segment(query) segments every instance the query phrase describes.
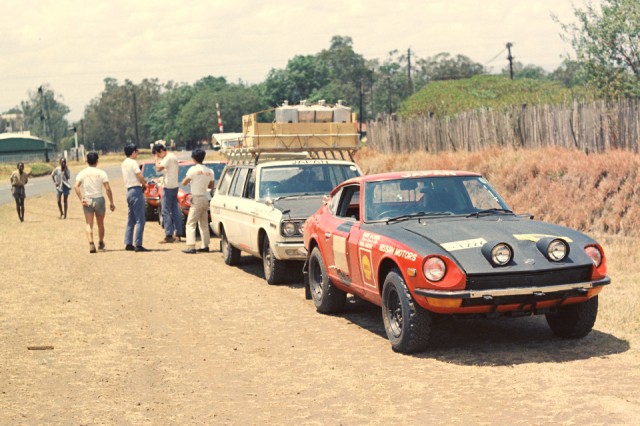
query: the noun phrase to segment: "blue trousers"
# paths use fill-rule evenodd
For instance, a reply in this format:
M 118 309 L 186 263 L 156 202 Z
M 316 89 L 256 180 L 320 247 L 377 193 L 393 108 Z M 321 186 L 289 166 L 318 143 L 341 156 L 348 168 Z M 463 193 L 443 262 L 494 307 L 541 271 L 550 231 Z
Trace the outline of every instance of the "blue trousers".
M 128 219 L 126 228 L 124 241 L 126 246 L 132 244 L 136 246 L 142 246 L 143 242 L 143 237 L 145 222 L 145 203 L 144 194 L 141 187 L 137 186 L 128 189 L 127 193 L 128 215 Z M 135 243 L 133 242 L 134 230 L 135 228 Z
M 177 196 L 179 188 L 163 188 L 162 209 L 163 223 L 166 236 L 173 236 L 174 232 L 178 236 L 184 237 L 183 232 L 183 215 L 177 199 Z

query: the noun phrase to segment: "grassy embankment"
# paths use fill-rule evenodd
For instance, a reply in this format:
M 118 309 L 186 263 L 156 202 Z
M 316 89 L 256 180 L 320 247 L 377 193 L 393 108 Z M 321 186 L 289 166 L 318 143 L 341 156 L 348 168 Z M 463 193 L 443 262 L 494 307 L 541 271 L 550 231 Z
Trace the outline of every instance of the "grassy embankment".
M 494 149 L 474 153 L 464 152 L 435 154 L 421 153 L 386 155 L 365 149 L 358 153 L 356 159 L 365 174 L 389 171 L 442 169 L 474 171 L 486 177 L 515 212 L 533 214 L 536 219 L 555 223 L 578 229 L 593 236 L 605 249 L 612 285 L 604 289 L 600 301 L 598 328 L 602 327 L 620 337 L 640 334 L 640 299 L 636 296 L 640 291 L 640 245 L 638 239 L 640 232 L 640 155 L 627 152 L 613 151 L 602 154 L 586 154 L 572 150 L 551 148 L 534 151 Z

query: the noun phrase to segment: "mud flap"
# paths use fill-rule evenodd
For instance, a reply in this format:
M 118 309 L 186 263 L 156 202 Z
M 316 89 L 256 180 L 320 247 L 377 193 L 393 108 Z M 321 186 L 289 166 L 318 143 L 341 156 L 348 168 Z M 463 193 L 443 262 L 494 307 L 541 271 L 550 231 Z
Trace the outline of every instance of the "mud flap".
M 307 300 L 311 300 L 311 295 L 309 281 L 308 262 L 308 258 L 307 258 L 304 263 L 302 273 L 303 271 L 303 280 L 305 292 L 305 299 Z

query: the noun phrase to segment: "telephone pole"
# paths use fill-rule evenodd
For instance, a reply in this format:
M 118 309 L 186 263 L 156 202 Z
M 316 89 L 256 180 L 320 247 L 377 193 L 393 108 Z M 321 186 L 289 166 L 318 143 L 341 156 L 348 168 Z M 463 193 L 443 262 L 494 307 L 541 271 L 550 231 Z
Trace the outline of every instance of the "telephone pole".
M 413 94 L 413 86 L 411 74 L 411 51 L 409 47 L 408 50 L 408 81 L 409 91 L 409 95 Z
M 132 96 L 133 104 L 133 109 L 135 137 L 136 139 L 136 144 L 139 148 L 140 144 L 139 139 L 138 125 L 137 108 L 136 97 L 135 86 L 132 86 L 133 98 Z
M 512 56 L 511 51 L 511 47 L 514 45 L 510 42 L 509 41 L 506 45 L 506 46 L 508 50 L 508 55 L 507 59 L 509 60 L 509 67 L 510 75 L 510 79 L 513 80 L 513 59 L 516 59 Z

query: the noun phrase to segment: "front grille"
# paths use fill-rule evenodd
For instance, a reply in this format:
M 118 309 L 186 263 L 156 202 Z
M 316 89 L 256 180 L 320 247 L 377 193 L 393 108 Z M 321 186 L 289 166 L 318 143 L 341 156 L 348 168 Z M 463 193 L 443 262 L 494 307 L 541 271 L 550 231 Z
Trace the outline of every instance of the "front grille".
M 591 266 L 579 266 L 579 267 L 536 272 L 518 273 L 508 273 L 485 275 L 467 275 L 466 289 L 471 290 L 481 290 L 528 287 L 541 287 L 554 285 L 578 283 L 591 280 L 591 274 L 592 270 Z

